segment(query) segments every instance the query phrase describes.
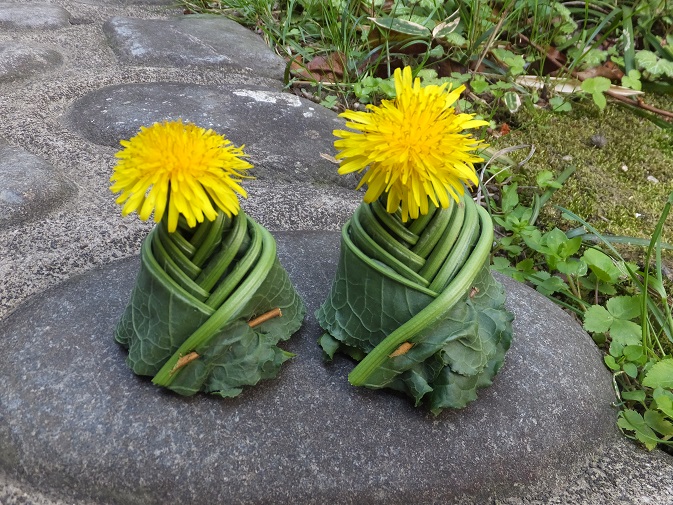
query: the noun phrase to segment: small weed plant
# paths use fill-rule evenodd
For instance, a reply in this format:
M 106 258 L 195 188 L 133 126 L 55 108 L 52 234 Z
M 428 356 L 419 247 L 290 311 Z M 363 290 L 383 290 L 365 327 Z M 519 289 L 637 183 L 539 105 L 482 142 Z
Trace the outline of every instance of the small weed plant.
M 604 361 L 613 374 L 614 385 L 620 409 L 617 424 L 626 436 L 637 440 L 650 449 L 660 446 L 673 453 L 673 323 L 666 279 L 663 274 L 662 251 L 672 247 L 661 242 L 661 233 L 673 203 L 673 192 L 669 197 L 650 241 L 602 235 L 580 217 L 565 209 L 559 208 L 561 216 L 580 225 L 566 233 L 557 228 L 544 232 L 535 225 L 540 208 L 575 170 L 571 166 L 556 179 L 550 171 L 538 174 L 537 190 L 528 206 L 520 202 L 518 184 L 508 169 L 492 170 L 491 181 L 499 182 L 500 200 L 488 199 L 494 222 L 500 227 L 493 259 L 494 268 L 505 274 L 535 287 L 538 291 L 577 316 L 596 343 L 605 352 Z M 647 253 L 642 266 L 626 261 L 615 246 L 618 242 L 647 246 Z

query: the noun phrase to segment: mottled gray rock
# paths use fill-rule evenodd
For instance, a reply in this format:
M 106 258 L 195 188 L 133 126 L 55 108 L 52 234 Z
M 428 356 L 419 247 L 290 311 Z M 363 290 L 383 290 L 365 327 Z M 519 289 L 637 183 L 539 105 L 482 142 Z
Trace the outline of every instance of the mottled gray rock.
M 127 301 L 138 266 L 137 259 L 123 260 L 64 283 L 23 305 L 0 326 L 4 352 L 0 376 L 0 469 L 34 487 L 67 496 L 111 504 L 220 503 L 365 503 L 369 504 L 452 503 L 465 494 L 471 503 L 490 503 L 491 497 L 524 496 L 538 482 L 550 491 L 560 482 L 570 483 L 594 452 L 600 452 L 618 441 L 610 377 L 593 342 L 571 318 L 539 294 L 513 281 L 507 281 L 508 307 L 515 315 L 515 338 L 505 364 L 492 387 L 482 390 L 479 399 L 461 411 L 446 411 L 436 418 L 393 393 L 349 387 L 346 377 L 353 363 L 338 357 L 332 365 L 323 364 L 316 340 L 321 332 L 312 314 L 327 294 L 337 264 L 338 232 L 286 232 L 277 234 L 280 258 L 310 309 L 304 328 L 288 342 L 287 349 L 298 356 L 284 365 L 278 380 L 266 381 L 230 401 L 202 395 L 186 399 L 157 389 L 146 379 L 133 376 L 124 363 L 125 353 L 112 339 L 113 328 Z
M 337 175 L 337 165 L 322 156 L 334 154 L 332 130 L 343 127 L 344 123 L 334 112 L 295 95 L 261 87 L 215 87 L 174 83 L 150 83 L 109 86 L 89 94 L 74 103 L 64 120 L 67 125 L 94 143 L 111 146 L 119 146 L 119 140 L 129 138 L 137 133 L 141 125 L 148 126 L 155 122 L 182 119 L 225 135 L 237 145 L 245 144 L 245 150 L 255 167 L 253 174 L 260 179 L 290 182 L 314 181 L 319 183 L 330 182 L 352 187 L 356 178 Z
M 72 186 L 54 174 L 53 168 L 45 161 L 20 148 L 9 146 L 0 139 L 0 226 L 6 226 L 10 224 L 17 224 L 23 221 L 46 214 L 49 210 L 65 200 L 74 192 Z
M 200 66 L 222 68 L 237 68 L 248 69 L 258 75 L 282 80 L 285 67 L 284 61 L 269 48 L 260 37 L 237 23 L 222 16 L 190 15 L 167 20 L 115 17 L 109 20 L 103 25 L 103 29 L 113 50 L 122 61 L 135 65 L 187 67 Z
M 58 66 L 62 63 L 62 57 L 60 53 L 52 49 L 33 44 L 9 42 L 7 43 L 0 43 L 0 82 L 13 80 L 19 78 L 29 77 L 39 72 L 45 71 Z
M 70 13 L 60 6 L 41 3 L 10 3 L 2 2 L 0 5 L 0 29 L 30 29 L 51 30 L 69 26 Z

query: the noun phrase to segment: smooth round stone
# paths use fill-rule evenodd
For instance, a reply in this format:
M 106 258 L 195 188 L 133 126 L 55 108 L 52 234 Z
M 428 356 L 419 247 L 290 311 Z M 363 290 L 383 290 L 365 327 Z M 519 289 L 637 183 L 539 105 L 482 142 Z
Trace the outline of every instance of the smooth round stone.
M 73 194 L 74 190 L 73 186 L 55 175 L 52 166 L 42 159 L 37 157 L 18 147 L 12 147 L 0 140 L 0 225 L 5 226 L 18 223 L 44 215 Z
M 32 44 L 8 42 L 10 43 L 0 43 L 0 82 L 14 80 L 20 78 L 29 77 L 37 73 L 45 71 L 59 66 L 62 62 L 62 57 L 60 53 L 52 49 Z
M 571 481 L 594 452 L 616 443 L 611 379 L 594 344 L 574 320 L 545 298 L 521 284 L 507 279 L 508 307 L 514 314 L 514 340 L 505 364 L 491 388 L 480 390 L 479 399 L 460 411 L 446 411 L 437 417 L 412 406 L 410 400 L 392 393 L 351 387 L 346 376 L 354 365 L 344 357 L 325 365 L 316 341 L 321 332 L 312 314 L 328 293 L 338 258 L 339 234 L 335 232 L 276 232 L 279 256 L 309 308 L 305 326 L 285 346 L 298 356 L 283 365 L 279 377 L 246 389 L 240 397 L 226 400 L 206 395 L 184 398 L 154 387 L 148 379 L 134 376 L 124 363 L 125 353 L 113 340 L 113 329 L 128 300 L 138 268 L 137 258 L 121 261 L 72 279 L 24 304 L 0 325 L 4 353 L 0 376 L 0 469 L 39 490 L 105 504 L 225 503 L 366 504 L 456 503 L 467 495 L 470 503 L 491 503 L 494 497 L 525 496 L 531 486 Z
M 168 20 L 115 17 L 107 21 L 102 27 L 109 44 L 121 61 L 133 65 L 172 67 L 205 67 L 247 69 L 257 75 L 282 80 L 286 63 L 268 47 L 261 37 L 237 23 L 222 16 L 190 15 Z
M 333 130 L 344 126 L 344 122 L 333 112 L 314 103 L 294 95 L 263 87 L 210 86 L 176 83 L 146 83 L 107 86 L 76 100 L 63 120 L 69 127 L 94 143 L 118 147 L 120 139 L 128 139 L 138 133 L 140 126 L 149 126 L 156 122 L 181 119 L 215 131 L 226 136 L 237 146 L 244 144 L 254 168 L 251 174 L 258 178 L 281 182 L 331 182 L 352 188 L 355 178 L 338 176 L 336 164 L 323 155 L 334 155 Z
M 69 12 L 60 6 L 41 3 L 10 3 L 2 2 L 0 5 L 0 29 L 34 29 L 51 30 L 61 28 L 70 25 L 70 16 Z

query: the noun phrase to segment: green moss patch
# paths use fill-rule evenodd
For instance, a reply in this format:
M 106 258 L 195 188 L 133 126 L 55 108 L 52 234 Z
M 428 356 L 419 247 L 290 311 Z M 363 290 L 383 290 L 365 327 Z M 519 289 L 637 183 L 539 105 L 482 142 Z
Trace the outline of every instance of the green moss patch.
M 495 149 L 522 144 L 534 144 L 536 149 L 534 156 L 518 170 L 525 184 L 534 187 L 536 175 L 543 170 L 551 170 L 557 175 L 570 165 L 576 167 L 576 172 L 553 197 L 541 216 L 541 224 L 550 228 L 556 226 L 566 230 L 577 225 L 563 220 L 554 205 L 565 207 L 581 216 L 603 233 L 644 238 L 650 237 L 669 194 L 673 189 L 673 135 L 648 121 L 612 103 L 602 113 L 590 103 L 574 104 L 571 113 L 557 114 L 535 109 L 521 112 L 511 121 L 519 124 L 512 132 L 491 142 Z M 673 244 L 673 225 L 664 229 L 664 241 Z M 521 160 L 529 150 L 522 150 L 511 157 Z

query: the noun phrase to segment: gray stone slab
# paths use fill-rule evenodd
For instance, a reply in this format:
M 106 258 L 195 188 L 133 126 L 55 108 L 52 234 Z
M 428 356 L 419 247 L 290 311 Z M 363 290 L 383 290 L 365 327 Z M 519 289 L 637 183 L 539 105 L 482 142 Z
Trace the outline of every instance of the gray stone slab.
M 282 80 L 286 63 L 268 47 L 261 37 L 237 23 L 222 16 L 204 15 L 190 15 L 168 20 L 113 17 L 102 26 L 109 44 L 121 61 L 134 65 L 188 67 L 243 68 L 262 76 Z
M 70 16 L 69 12 L 60 6 L 42 3 L 10 3 L 2 2 L 0 5 L 0 29 L 30 29 L 51 30 L 61 28 L 70 25 Z
M 33 44 L 9 42 L 7 43 L 0 43 L 0 82 L 4 82 L 26 77 L 57 67 L 62 63 L 62 57 L 60 53 L 53 49 Z
M 523 496 L 536 484 L 551 491 L 559 480 L 568 482 L 594 452 L 602 452 L 617 439 L 610 377 L 593 342 L 569 316 L 533 290 L 507 280 L 508 307 L 515 314 L 513 346 L 493 386 L 481 391 L 479 399 L 462 411 L 446 411 L 437 417 L 412 407 L 408 399 L 390 393 L 350 387 L 345 379 L 353 364 L 342 357 L 327 366 L 315 341 L 321 332 L 312 314 L 326 296 L 337 265 L 338 232 L 277 232 L 279 256 L 309 308 L 304 328 L 288 342 L 287 349 L 298 356 L 284 365 L 279 378 L 248 389 L 237 399 L 225 400 L 202 395 L 186 399 L 154 388 L 148 380 L 131 375 L 124 362 L 125 352 L 112 341 L 113 328 L 127 301 L 138 266 L 137 258 L 117 262 L 62 284 L 23 305 L 0 325 L 4 352 L 0 378 L 0 469 L 36 489 L 104 504 L 153 504 L 254 503 L 333 504 L 491 503 L 492 497 Z
M 0 226 L 14 225 L 30 219 L 44 215 L 71 196 L 74 191 L 72 185 L 55 175 L 53 168 L 44 160 L 20 148 L 9 146 L 0 139 Z
M 337 165 L 320 155 L 334 153 L 332 130 L 343 127 L 344 123 L 334 112 L 295 95 L 261 87 L 215 87 L 176 83 L 149 83 L 108 86 L 89 94 L 74 103 L 63 120 L 69 127 L 94 143 L 118 147 L 120 139 L 127 139 L 136 134 L 141 126 L 169 120 L 183 119 L 225 135 L 237 145 L 245 144 L 245 151 L 255 167 L 253 175 L 260 179 L 284 182 L 331 182 L 352 188 L 357 180 L 356 176 L 345 177 L 337 175 Z

